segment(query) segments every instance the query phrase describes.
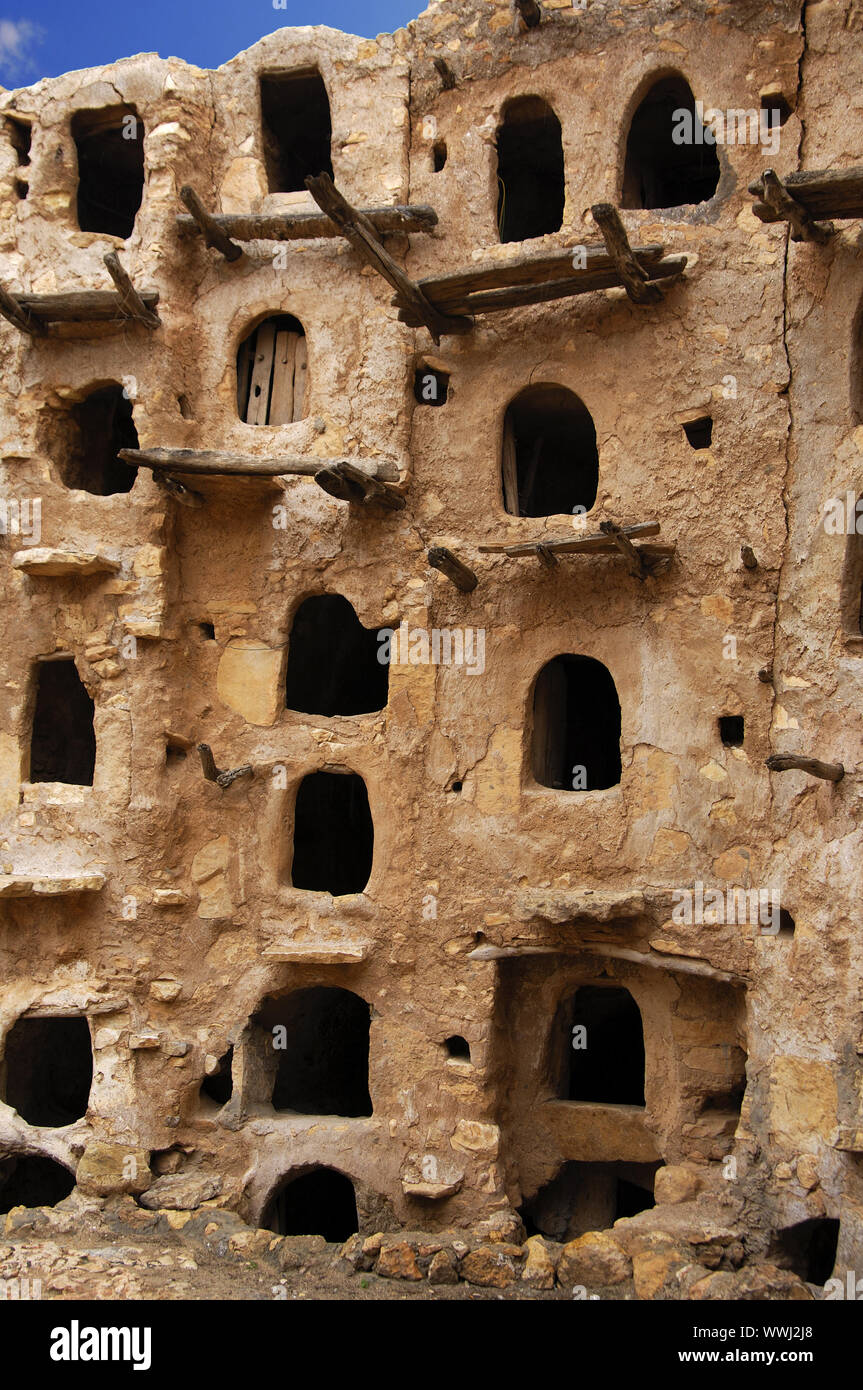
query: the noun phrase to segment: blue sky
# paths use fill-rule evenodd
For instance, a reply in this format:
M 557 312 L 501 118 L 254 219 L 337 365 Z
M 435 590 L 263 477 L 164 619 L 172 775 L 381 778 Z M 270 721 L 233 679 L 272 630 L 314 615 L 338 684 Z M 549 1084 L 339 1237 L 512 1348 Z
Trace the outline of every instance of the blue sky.
M 0 0 L 0 84 L 8 88 L 30 84 L 45 76 L 55 76 L 66 71 L 103 64 L 141 51 L 157 51 L 162 57 L 177 56 L 203 67 L 216 67 L 273 30 L 283 26 L 322 24 L 369 37 L 401 27 L 427 6 L 424 0 L 284 0 L 284 8 L 275 9 L 271 0 L 87 0 Z

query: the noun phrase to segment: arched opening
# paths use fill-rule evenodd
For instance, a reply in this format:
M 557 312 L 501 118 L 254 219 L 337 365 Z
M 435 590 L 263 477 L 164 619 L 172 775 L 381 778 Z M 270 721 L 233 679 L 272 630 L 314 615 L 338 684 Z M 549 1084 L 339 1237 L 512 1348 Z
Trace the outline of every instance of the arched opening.
M 134 485 L 138 470 L 117 457 L 122 449 L 138 449 L 139 441 L 133 418 L 132 402 L 117 382 L 93 389 L 80 401 L 49 413 L 46 440 L 48 449 L 64 485 L 69 488 L 82 490 L 97 496 L 106 496 L 129 492 Z
M 720 176 L 720 167 L 714 142 L 708 141 L 689 84 L 680 75 L 669 75 L 656 81 L 635 111 L 627 138 L 621 203 L 624 208 L 662 209 L 707 201 L 715 194 Z
M 560 655 L 548 662 L 539 673 L 534 689 L 532 762 L 534 779 L 541 785 L 558 789 L 581 791 L 606 789 L 619 783 L 622 769 L 620 749 L 621 711 L 614 681 L 608 669 L 595 658 L 575 655 Z
M 523 96 L 506 103 L 497 133 L 498 225 L 500 242 L 518 242 L 558 231 L 562 224 L 565 194 L 564 162 L 560 121 L 547 102 L 536 96 Z
M 577 396 L 567 388 L 555 385 L 539 385 L 526 388 L 515 397 L 508 407 L 504 418 L 502 456 L 502 484 L 505 510 L 515 516 L 540 517 L 589 511 L 596 502 L 599 464 L 595 425 L 589 412 Z
M 383 709 L 387 704 L 389 664 L 377 660 L 381 650 L 377 629 L 363 628 L 350 601 L 339 595 L 316 595 L 303 600 L 296 612 L 291 629 L 286 678 L 286 706 L 294 711 L 325 716 L 365 714 Z
M 269 193 L 305 191 L 305 177 L 328 173 L 332 178 L 331 147 L 331 118 L 328 94 L 320 73 L 315 68 L 292 72 L 275 72 L 260 75 L 260 88 L 264 158 Z
M 76 1181 L 74 1173 L 54 1160 L 40 1155 L 11 1155 L 5 1158 L 0 1157 L 0 1214 L 8 1212 L 18 1205 L 30 1208 L 54 1206 L 70 1194 L 75 1187 Z
M 644 1090 L 645 1058 L 642 1020 L 639 1008 L 626 988 L 595 986 L 583 986 L 577 990 L 570 1006 L 568 1035 L 566 1039 L 567 1063 L 564 1069 L 564 1098 L 573 1101 L 643 1106 L 645 1102 Z
M 462 1036 L 458 1035 L 449 1036 L 445 1041 L 445 1046 L 448 1058 L 460 1061 L 470 1061 L 471 1057 L 469 1042 Z
M 287 1179 L 271 1197 L 261 1217 L 261 1226 L 282 1236 L 321 1235 L 329 1242 L 343 1242 L 358 1230 L 358 1218 L 354 1188 L 349 1178 L 333 1169 L 320 1167 L 293 1179 Z
M 808 1219 L 780 1230 L 776 1234 L 768 1258 L 780 1267 L 790 1269 L 806 1282 L 823 1286 L 831 1276 L 835 1264 L 841 1223 L 835 1218 L 818 1217 Z
M 358 774 L 316 772 L 305 776 L 298 790 L 295 811 L 291 882 L 295 888 L 328 892 L 335 896 L 363 892 L 372 870 L 374 831 L 365 783 Z
M 299 421 L 304 416 L 308 371 L 307 345 L 303 325 L 292 315 L 275 315 L 259 323 L 240 343 L 237 358 L 237 405 L 239 418 L 247 424 L 277 426 Z
M 36 695 L 31 738 L 29 780 L 33 782 L 58 782 L 76 785 L 92 785 L 95 767 L 96 745 L 94 726 L 94 703 L 79 676 L 74 659 L 70 657 L 37 662 L 35 667 Z
M 73 1017 L 19 1018 L 7 1034 L 0 1076 L 3 1098 L 29 1125 L 55 1127 L 67 1126 L 86 1114 L 93 1072 L 91 1039 L 87 1018 Z
M 655 1205 L 653 1193 L 655 1173 L 660 1164 L 640 1164 L 620 1162 L 597 1163 L 570 1161 L 563 1164 L 556 1176 L 523 1205 L 521 1213 L 528 1235 L 541 1234 L 558 1242 L 567 1242 L 589 1231 L 608 1229 L 619 1219 L 632 1216 Z
M 273 1077 L 271 1101 L 275 1110 L 307 1114 L 355 1117 L 373 1114 L 368 1082 L 370 1015 L 369 1004 L 353 992 L 339 987 L 311 986 L 279 997 L 266 999 L 252 1021 L 256 1029 L 262 1030 Z
M 144 184 L 144 126 L 134 107 L 126 104 L 74 112 L 71 123 L 71 132 L 76 147 L 78 164 L 77 216 L 80 230 L 109 234 L 126 239 L 132 235 L 136 216 L 141 203 Z

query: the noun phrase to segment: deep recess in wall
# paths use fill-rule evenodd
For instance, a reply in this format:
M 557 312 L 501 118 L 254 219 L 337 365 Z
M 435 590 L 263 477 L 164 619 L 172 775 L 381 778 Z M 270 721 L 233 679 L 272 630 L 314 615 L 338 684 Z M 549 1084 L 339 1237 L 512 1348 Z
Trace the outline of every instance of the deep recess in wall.
M 302 324 L 292 315 L 276 315 L 261 321 L 240 343 L 237 358 L 237 406 L 239 418 L 248 424 L 277 426 L 297 422 L 305 415 L 308 380 L 308 362 L 306 338 Z
M 565 1098 L 574 1101 L 644 1106 L 645 1057 L 642 1019 L 639 1008 L 627 989 L 608 986 L 583 986 L 576 993 L 571 1005 L 569 1035 L 567 1042 L 568 1064 Z M 585 1035 L 577 1035 L 573 1030 L 584 1027 Z M 581 1039 L 585 1040 L 583 1048 L 574 1046 Z
M 220 1107 L 227 1103 L 231 1098 L 233 1087 L 232 1067 L 234 1049 L 231 1045 L 219 1060 L 218 1067 L 215 1072 L 204 1077 L 201 1083 L 200 1090 L 201 1097 L 216 1103 Z
M 680 75 L 660 78 L 651 88 L 635 112 L 628 135 L 624 168 L 621 204 L 624 208 L 660 209 L 700 203 L 711 198 L 716 191 L 720 175 L 720 168 L 715 146 L 705 141 L 701 143 L 674 143 L 673 132 L 682 128 L 680 122 L 675 120 L 675 112 L 686 110 L 691 113 L 693 135 L 697 135 L 699 123 L 692 92 L 687 82 Z
M 138 470 L 118 458 L 120 449 L 138 449 L 139 441 L 133 418 L 133 405 L 118 382 L 92 389 L 82 400 L 45 412 L 45 435 L 52 458 L 64 486 L 100 496 L 128 493 L 134 485 Z
M 74 112 L 70 129 L 77 149 L 78 169 L 77 215 L 79 228 L 83 231 L 100 232 L 126 239 L 132 235 L 136 216 L 141 204 L 144 184 L 144 126 L 133 106 L 120 105 Z
M 442 140 L 437 140 L 432 147 L 432 172 L 437 173 L 442 171 L 446 164 L 447 160 L 447 147 L 446 142 Z
M 550 106 L 538 96 L 517 97 L 505 105 L 497 135 L 497 157 L 498 193 L 497 223 L 501 243 L 518 242 L 558 231 L 562 223 L 565 193 L 563 152 L 560 121 Z
M 445 1045 L 447 1052 L 449 1058 L 457 1060 L 470 1061 L 470 1047 L 466 1039 L 459 1035 L 454 1035 L 445 1039 Z
M 87 1018 L 77 1017 L 18 1018 L 5 1039 L 2 1072 L 3 1080 L 2 1097 L 29 1125 L 61 1127 L 72 1123 L 86 1113 L 93 1072 L 91 1037 Z
M 824 1217 L 808 1219 L 780 1230 L 776 1234 L 768 1258 L 772 1258 L 780 1267 L 790 1269 L 805 1281 L 822 1286 L 831 1276 L 835 1265 L 840 1226 L 838 1219 Z
M 68 659 L 37 662 L 35 668 L 36 694 L 30 751 L 29 782 L 56 782 L 80 785 L 92 785 L 95 766 L 96 746 L 94 727 L 94 703 L 80 679 L 74 660 Z
M 368 1004 L 353 992 L 337 987 L 314 986 L 265 1000 L 252 1023 L 266 1035 L 266 1048 L 277 1060 L 271 1100 L 275 1111 L 354 1117 L 373 1114 L 368 1082 L 370 1013 Z
M 449 374 L 426 365 L 420 365 L 415 372 L 414 385 L 414 397 L 418 404 L 424 404 L 436 407 L 443 406 L 447 402 Z
M 362 892 L 368 881 L 372 868 L 374 832 L 365 784 L 358 774 L 316 772 L 306 776 L 300 785 L 296 798 L 291 883 L 297 888 L 328 892 L 336 896 Z
M 332 176 L 331 149 L 331 117 L 327 90 L 320 73 L 314 69 L 295 72 L 275 72 L 260 75 L 260 90 L 264 157 L 269 193 L 305 191 L 305 177 L 326 173 Z
M 688 442 L 694 450 L 702 450 L 707 449 L 711 446 L 713 422 L 711 416 L 703 416 L 683 424 L 683 428 Z
M 30 164 L 30 154 L 32 130 L 30 124 L 7 115 L 4 119 L 4 128 L 15 153 L 19 170 L 27 168 Z M 29 181 L 20 174 L 15 180 L 15 188 L 16 196 L 20 199 L 25 199 L 29 191 Z
M 352 605 L 344 596 L 327 594 L 309 597 L 300 604 L 294 617 L 289 642 L 286 682 L 286 706 L 298 712 L 326 716 L 352 716 L 383 710 L 387 705 L 389 664 L 378 662 L 378 629 L 363 628 Z
M 657 1164 L 639 1164 L 619 1162 L 598 1163 L 566 1161 L 555 1176 L 522 1206 L 521 1212 L 528 1234 L 541 1234 L 560 1242 L 572 1240 L 588 1231 L 608 1229 L 621 1217 L 634 1215 L 654 1205 L 653 1188 Z
M 744 741 L 744 715 L 726 715 L 719 717 L 718 723 L 720 736 L 722 744 L 727 747 L 742 746 Z
M 533 703 L 532 768 L 535 781 L 543 786 L 574 791 L 606 789 L 619 783 L 621 775 L 620 735 L 621 711 L 613 677 L 602 663 L 592 657 L 565 654 L 555 657 L 543 667 L 536 680 Z
M 359 1229 L 354 1185 L 345 1175 L 326 1167 L 319 1167 L 296 1178 L 287 1180 L 270 1199 L 261 1218 L 261 1226 L 280 1235 L 322 1235 L 328 1242 L 343 1242 Z
M 53 1206 L 71 1194 L 76 1184 L 75 1174 L 54 1160 L 40 1155 L 15 1154 L 0 1158 L 0 1214 L 8 1212 L 17 1205 L 32 1208 L 43 1206 Z
M 562 386 L 544 384 L 525 388 L 510 403 L 504 417 L 502 451 L 502 485 L 505 510 L 514 516 L 542 517 L 590 510 L 595 505 L 599 476 L 599 465 L 595 426 L 588 410 L 574 393 Z

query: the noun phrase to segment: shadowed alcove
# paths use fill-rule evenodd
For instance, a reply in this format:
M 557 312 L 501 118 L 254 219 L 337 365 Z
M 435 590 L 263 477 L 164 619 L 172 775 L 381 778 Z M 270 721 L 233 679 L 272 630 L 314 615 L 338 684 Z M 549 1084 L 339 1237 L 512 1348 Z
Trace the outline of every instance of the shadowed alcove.
M 565 194 L 564 165 L 560 121 L 547 102 L 537 96 L 522 96 L 505 103 L 497 133 L 498 225 L 500 242 L 518 242 L 558 231 L 562 223 Z
M 19 1018 L 7 1034 L 0 1071 L 3 1098 L 29 1125 L 59 1127 L 70 1124 L 86 1114 L 93 1073 L 91 1038 L 87 1018 L 73 1017 Z
M 342 1242 L 358 1230 L 358 1215 L 353 1183 L 343 1174 L 328 1167 L 318 1167 L 299 1176 L 285 1180 L 270 1197 L 260 1219 L 260 1226 L 281 1235 L 322 1235 L 328 1242 Z
M 378 630 L 363 627 L 349 601 L 336 593 L 309 597 L 300 604 L 294 617 L 290 635 L 286 682 L 286 706 L 296 711 L 326 716 L 362 714 L 382 710 L 387 704 L 389 665 L 378 661 Z
M 502 485 L 505 510 L 515 516 L 540 517 L 588 511 L 594 506 L 598 489 L 599 467 L 596 431 L 591 415 L 579 398 L 567 388 L 552 383 L 526 387 L 509 404 L 504 419 L 502 449 Z
M 136 216 L 141 203 L 144 185 L 144 126 L 134 107 L 126 105 L 75 111 L 71 123 L 71 132 L 76 147 L 78 164 L 77 216 L 80 230 L 105 233 L 125 239 L 132 235 Z
M 33 782 L 59 782 L 76 785 L 92 785 L 95 767 L 96 745 L 94 726 L 94 704 L 79 675 L 72 656 L 63 659 L 37 662 L 35 668 L 36 695 L 31 738 L 29 780 Z
M 251 1023 L 263 1038 L 273 1077 L 271 1101 L 276 1111 L 354 1117 L 372 1114 L 368 1080 L 370 1016 L 368 1003 L 352 991 L 332 986 L 310 986 L 279 997 L 265 999 Z
M 326 173 L 332 177 L 331 148 L 331 117 L 327 89 L 320 74 L 315 68 L 293 72 L 274 72 L 262 74 L 260 78 L 260 92 L 265 166 L 269 193 L 305 191 L 305 177 Z
M 541 786 L 577 791 L 606 789 L 619 783 L 621 775 L 620 735 L 621 731 L 621 710 L 613 678 L 607 668 L 595 658 L 577 655 L 560 655 L 548 662 L 539 673 L 534 687 L 532 760 L 533 776 Z
M 334 896 L 361 893 L 368 882 L 373 862 L 374 831 L 365 783 L 359 775 L 352 773 L 315 772 L 305 776 L 298 789 L 295 808 L 291 884 L 297 888 L 328 892 Z
M 663 209 L 707 201 L 714 195 L 719 181 L 720 168 L 715 146 L 703 138 L 704 133 L 689 84 L 679 75 L 670 75 L 658 79 L 644 97 L 633 116 L 626 145 L 621 204 L 625 208 Z

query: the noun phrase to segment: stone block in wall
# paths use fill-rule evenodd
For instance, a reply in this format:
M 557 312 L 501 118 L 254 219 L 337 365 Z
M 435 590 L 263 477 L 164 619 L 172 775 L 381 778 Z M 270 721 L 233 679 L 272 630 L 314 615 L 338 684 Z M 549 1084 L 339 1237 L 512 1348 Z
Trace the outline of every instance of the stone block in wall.
M 226 646 L 219 663 L 217 678 L 217 688 L 220 700 L 250 723 L 262 727 L 273 726 L 284 703 L 282 684 L 283 648 L 273 649 L 258 641 L 250 639 L 234 639 Z
M 77 1168 L 76 1181 L 79 1189 L 89 1195 L 106 1196 L 118 1193 L 141 1193 L 147 1190 L 153 1180 L 149 1167 L 149 1152 L 123 1145 L 92 1140 L 88 1143 Z

